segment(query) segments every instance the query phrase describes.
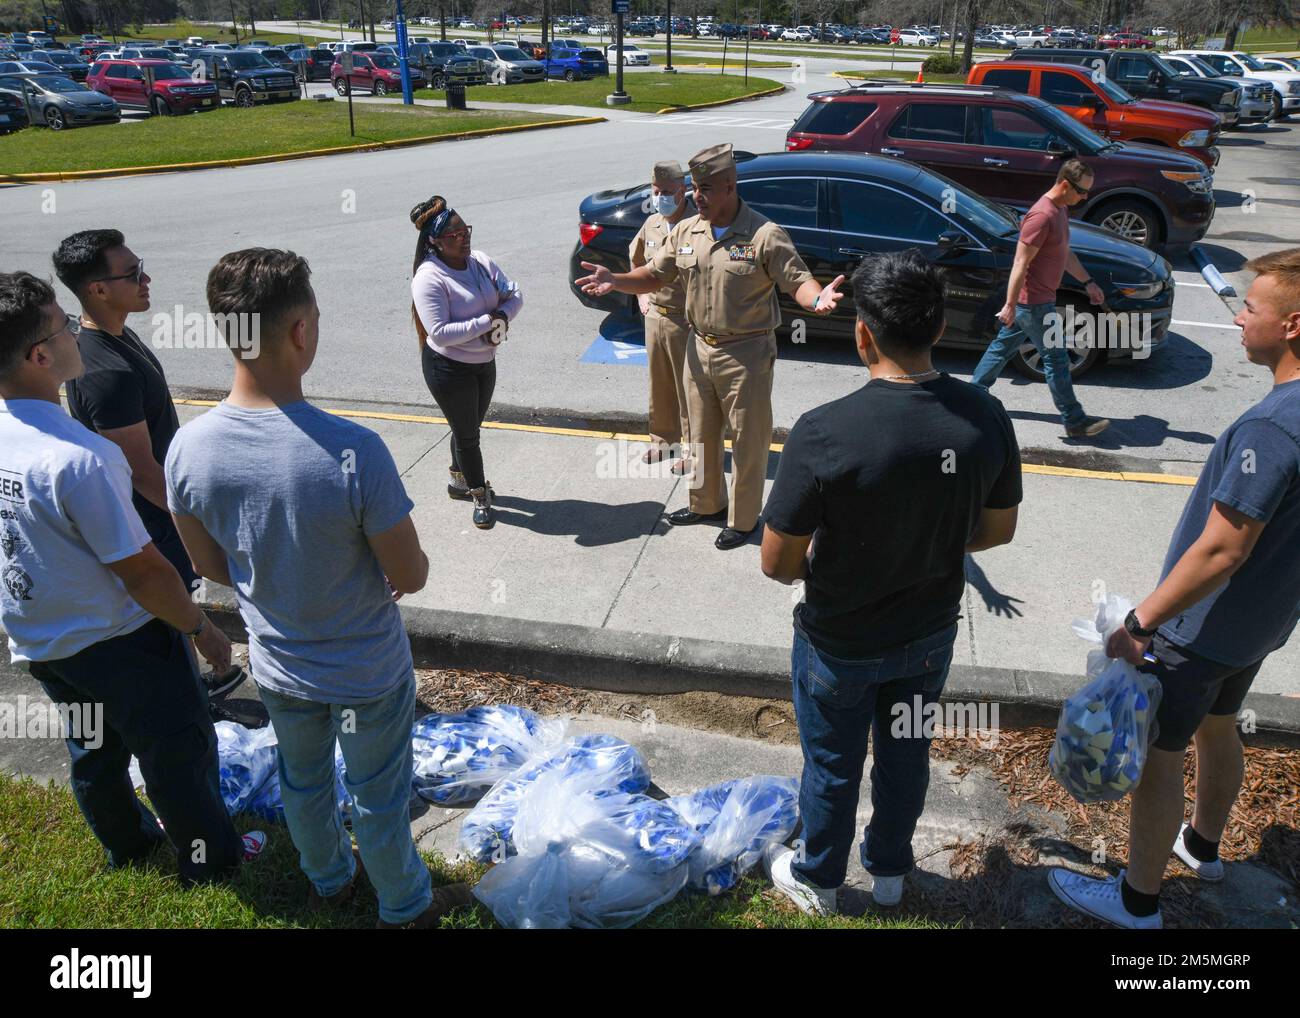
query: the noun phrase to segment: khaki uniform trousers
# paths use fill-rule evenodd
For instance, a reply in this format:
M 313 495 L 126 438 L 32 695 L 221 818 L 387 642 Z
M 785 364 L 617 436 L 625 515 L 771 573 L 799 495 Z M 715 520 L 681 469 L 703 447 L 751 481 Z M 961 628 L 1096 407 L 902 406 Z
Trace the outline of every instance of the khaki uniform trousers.
M 690 379 L 688 401 L 692 446 L 699 459 L 694 465 L 696 475 L 690 494 L 690 509 L 701 514 L 715 513 L 728 506 L 727 526 L 745 532 L 756 526 L 761 510 L 773 425 L 771 400 L 777 344 L 774 332 L 711 346 L 692 332 L 687 348 L 687 362 Z M 724 428 L 732 437 L 732 490 L 729 504 L 724 476 Z
M 652 446 L 661 447 L 680 443 L 683 449 L 690 443 L 687 397 L 686 353 L 689 328 L 683 316 L 665 316 L 653 305 L 645 318 L 645 336 L 650 382 L 649 407 L 649 430 Z

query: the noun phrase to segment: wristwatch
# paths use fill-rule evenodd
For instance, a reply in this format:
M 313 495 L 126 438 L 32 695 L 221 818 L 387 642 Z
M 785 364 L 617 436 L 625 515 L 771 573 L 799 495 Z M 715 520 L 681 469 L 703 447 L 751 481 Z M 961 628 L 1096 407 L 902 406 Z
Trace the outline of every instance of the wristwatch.
M 1148 639 L 1155 635 L 1158 627 L 1147 629 L 1142 627 L 1134 609 L 1130 609 L 1124 620 L 1124 627 L 1129 634 L 1140 639 Z
M 197 638 L 203 632 L 207 625 L 207 615 L 201 612 L 201 620 L 199 626 L 195 629 L 184 634 L 185 635 L 192 639 Z

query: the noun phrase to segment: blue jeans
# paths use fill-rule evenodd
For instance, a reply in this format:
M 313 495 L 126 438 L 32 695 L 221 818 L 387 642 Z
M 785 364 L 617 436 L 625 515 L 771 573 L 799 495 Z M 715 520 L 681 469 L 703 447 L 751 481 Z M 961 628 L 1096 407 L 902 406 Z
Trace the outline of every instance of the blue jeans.
M 1027 337 L 1039 352 L 1049 390 L 1066 428 L 1082 424 L 1087 417 L 1075 395 L 1069 370 L 1069 357 L 1064 345 L 1054 344 L 1049 348 L 1045 343 L 1046 316 L 1057 311 L 1053 302 L 1031 305 L 1017 305 L 1015 311 L 1015 325 L 1002 327 L 981 358 L 972 377 L 972 382 L 986 389 L 990 388 Z
M 356 871 L 350 840 L 336 802 L 334 752 L 336 737 L 346 764 L 345 787 L 353 799 L 352 825 L 368 877 L 377 893 L 381 920 L 406 924 L 421 914 L 432 901 L 430 876 L 412 841 L 409 814 L 413 762 L 411 738 L 415 699 L 414 676 L 376 700 L 346 706 L 291 698 L 264 688 L 260 692 L 278 737 L 278 772 L 286 821 L 304 872 L 320 895 L 329 896 L 345 887 Z
M 899 723 L 898 704 L 909 714 L 938 700 L 948 674 L 958 627 L 955 623 L 943 630 L 868 659 L 846 660 L 821 653 L 796 630 L 792 651 L 793 697 L 804 760 L 799 801 L 804 843 L 803 859 L 792 867 L 804 881 L 830 890 L 843 884 L 855 830 L 860 785 L 871 736 L 874 763 L 870 774 L 873 814 L 864 834 L 861 856 L 864 867 L 875 876 L 898 876 L 913 869 L 912 836 L 924 807 L 929 775 L 929 739 L 922 736 L 923 725 L 907 723 L 896 737 L 891 730 Z

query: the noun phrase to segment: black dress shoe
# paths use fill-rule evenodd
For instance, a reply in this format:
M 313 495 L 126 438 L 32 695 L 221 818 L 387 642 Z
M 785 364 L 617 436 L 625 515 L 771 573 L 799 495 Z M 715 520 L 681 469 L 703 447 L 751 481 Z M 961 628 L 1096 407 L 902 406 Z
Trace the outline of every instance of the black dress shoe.
M 715 522 L 725 520 L 727 516 L 727 509 L 725 508 L 714 513 L 702 514 L 694 512 L 688 508 L 683 508 L 663 517 L 670 525 L 677 526 L 691 525 L 709 522 Z
M 715 546 L 721 550 L 729 550 L 740 546 L 746 543 L 755 528 L 747 531 L 738 530 L 727 526 L 719 534 L 715 540 Z

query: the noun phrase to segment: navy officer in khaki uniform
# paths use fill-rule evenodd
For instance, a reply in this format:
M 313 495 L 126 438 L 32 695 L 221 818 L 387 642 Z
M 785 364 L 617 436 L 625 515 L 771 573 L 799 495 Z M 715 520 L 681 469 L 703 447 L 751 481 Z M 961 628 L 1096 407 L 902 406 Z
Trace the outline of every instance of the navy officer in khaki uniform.
M 666 516 L 672 526 L 726 520 L 714 544 L 722 550 L 743 545 L 759 523 L 772 429 L 771 397 L 777 348 L 775 330 L 781 321 L 776 292 L 778 287 L 810 313 L 827 314 L 838 304 L 843 275 L 824 288 L 812 276 L 785 230 L 748 206 L 738 195 L 735 161 L 730 143 L 702 150 L 689 163 L 697 214 L 675 225 L 659 253 L 645 265 L 620 275 L 588 262 L 582 265 L 592 273 L 576 282 L 595 297 L 615 290 L 631 294 L 652 293 L 680 278 L 686 289 L 686 317 L 693 335 L 687 346 L 689 429 L 692 446 L 699 456 L 697 483 L 691 487 L 689 507 Z M 729 502 L 724 477 L 724 429 L 728 426 L 732 436 L 733 484 Z
M 648 463 L 659 462 L 667 456 L 678 455 L 682 457 L 673 467 L 673 473 L 685 473 L 690 439 L 686 383 L 686 353 L 689 328 L 685 316 L 685 288 L 680 278 L 651 293 L 638 295 L 638 302 L 645 321 L 644 327 L 650 385 L 648 421 L 651 445 L 642 458 Z M 689 213 L 684 172 L 676 160 L 654 164 L 650 200 L 653 210 L 632 241 L 629 252 L 632 267 L 636 268 L 652 260 L 662 248 L 670 232 Z

